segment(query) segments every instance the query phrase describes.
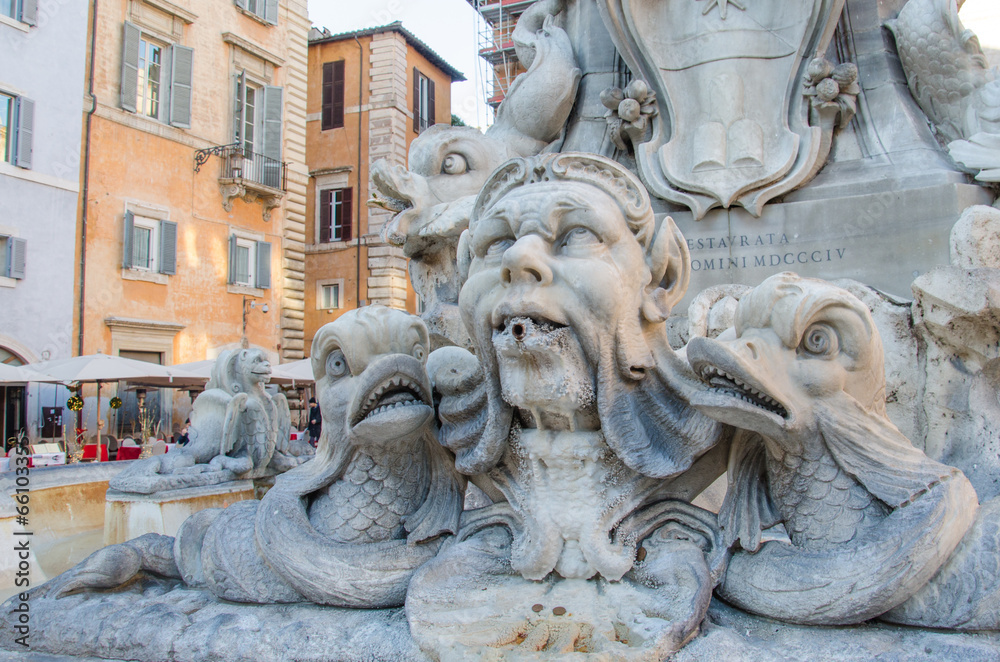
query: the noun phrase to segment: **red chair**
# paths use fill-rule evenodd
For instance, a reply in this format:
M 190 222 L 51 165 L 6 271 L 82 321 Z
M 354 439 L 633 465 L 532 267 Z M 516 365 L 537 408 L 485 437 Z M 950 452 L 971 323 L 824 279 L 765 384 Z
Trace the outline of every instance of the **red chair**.
M 118 451 L 117 460 L 134 460 L 139 458 L 142 450 L 141 446 L 121 446 Z
M 81 457 L 81 461 L 94 461 L 97 457 L 97 444 L 86 444 L 83 448 L 83 454 Z M 108 461 L 108 448 L 106 444 L 100 445 L 101 453 L 101 461 L 104 462 Z

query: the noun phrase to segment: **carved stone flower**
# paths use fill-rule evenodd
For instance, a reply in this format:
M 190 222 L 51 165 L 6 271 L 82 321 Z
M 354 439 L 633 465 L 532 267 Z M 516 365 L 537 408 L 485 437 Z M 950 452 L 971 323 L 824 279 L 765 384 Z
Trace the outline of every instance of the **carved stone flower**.
M 856 96 L 861 91 L 857 82 L 858 74 L 857 66 L 850 62 L 834 65 L 822 57 L 817 57 L 810 62 L 806 69 L 804 94 L 811 98 L 813 122 L 814 126 L 825 120 L 832 122 L 839 114 L 839 127 L 844 128 L 856 114 Z
M 608 110 L 606 116 L 610 129 L 610 136 L 615 145 L 622 150 L 628 149 L 628 143 L 634 144 L 642 138 L 649 124 L 648 119 L 657 113 L 655 94 L 643 80 L 635 79 L 628 84 L 624 90 L 614 87 L 605 89 L 601 94 L 601 102 Z

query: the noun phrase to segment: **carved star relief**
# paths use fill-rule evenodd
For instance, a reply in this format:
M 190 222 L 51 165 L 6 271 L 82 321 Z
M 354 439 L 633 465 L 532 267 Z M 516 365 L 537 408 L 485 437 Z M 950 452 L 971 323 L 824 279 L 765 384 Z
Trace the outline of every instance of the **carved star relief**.
M 730 4 L 739 9 L 744 11 L 747 9 L 740 0 L 710 0 L 708 4 L 703 11 L 703 15 L 707 14 L 713 7 L 718 6 L 720 11 L 720 15 L 723 20 L 726 20 L 728 5 Z

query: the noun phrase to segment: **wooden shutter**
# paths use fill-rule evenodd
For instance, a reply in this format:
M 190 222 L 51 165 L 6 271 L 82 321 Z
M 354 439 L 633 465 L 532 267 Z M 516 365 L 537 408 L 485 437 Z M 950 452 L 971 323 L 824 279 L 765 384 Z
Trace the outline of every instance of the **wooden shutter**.
M 132 267 L 133 251 L 134 223 L 134 214 L 130 211 L 126 211 L 124 219 L 123 238 L 123 257 L 122 266 L 127 269 Z
M 236 281 L 237 245 L 237 239 L 235 235 L 230 235 L 229 240 L 229 252 L 228 273 L 227 284 L 234 284 Z
M 177 224 L 174 222 L 163 220 L 160 222 L 159 251 L 159 272 L 164 274 L 171 275 L 176 274 L 176 256 L 177 234 Z
M 37 24 L 38 3 L 37 0 L 22 0 L 20 15 L 20 20 L 25 23 L 32 26 Z
M 247 4 L 246 0 L 235 0 L 235 2 L 236 6 L 240 8 L 245 10 L 247 8 Z
M 341 203 L 340 208 L 342 226 L 341 241 L 350 241 L 352 238 L 352 221 L 353 215 L 352 202 L 353 194 L 351 188 L 341 189 Z
M 266 86 L 263 89 L 264 94 L 262 132 L 263 142 L 262 155 L 281 162 L 282 148 L 282 118 L 283 106 L 282 101 L 283 91 L 282 87 Z
M 332 128 L 339 128 L 344 126 L 345 102 L 345 61 L 341 60 L 333 63 L 333 97 L 332 112 Z
M 268 242 L 256 242 L 256 287 L 266 289 L 270 288 L 271 274 L 271 244 Z
M 415 66 L 413 69 L 413 101 L 412 105 L 413 115 L 413 131 L 419 133 L 420 129 L 420 74 Z
M 120 104 L 122 109 L 132 112 L 136 112 L 137 106 L 138 82 L 138 66 L 141 32 L 139 28 L 133 24 L 125 21 L 124 26 L 120 88 Z
M 169 108 L 169 123 L 174 126 L 190 129 L 193 73 L 193 49 L 188 47 L 175 45 L 171 49 L 171 66 Z
M 236 82 L 234 113 L 234 142 L 238 144 L 241 149 L 242 145 L 243 130 L 245 118 L 246 78 L 246 71 L 243 69 L 237 77 Z
M 333 71 L 335 63 L 331 62 L 323 63 L 322 75 L 321 130 L 333 129 L 333 121 L 332 117 L 333 109 Z
M 320 193 L 319 238 L 319 243 L 329 243 L 332 239 L 332 207 L 334 192 L 333 190 L 322 190 Z
M 258 2 L 263 1 L 265 2 L 263 19 L 267 22 L 276 25 L 278 22 L 278 8 L 279 4 L 278 0 L 258 0 Z
M 435 124 L 435 84 L 433 80 L 428 79 L 428 107 L 427 111 L 428 121 L 428 126 Z
M 17 279 L 24 279 L 26 266 L 26 240 L 22 238 L 8 237 L 8 243 L 7 277 Z
M 24 168 L 30 168 L 32 164 L 33 140 L 35 117 L 35 103 L 31 100 L 24 97 L 17 97 L 17 106 L 16 117 L 17 125 L 15 142 L 14 165 Z
M 345 86 L 345 63 L 342 59 L 338 61 L 324 63 L 323 68 L 321 127 L 323 130 L 344 127 Z

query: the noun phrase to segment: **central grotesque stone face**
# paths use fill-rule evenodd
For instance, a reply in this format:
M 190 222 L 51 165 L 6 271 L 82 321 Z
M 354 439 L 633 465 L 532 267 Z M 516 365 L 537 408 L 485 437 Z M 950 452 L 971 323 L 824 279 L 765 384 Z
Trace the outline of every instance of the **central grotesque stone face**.
M 465 280 L 458 303 L 483 369 L 477 386 L 441 398 L 442 442 L 456 452 L 456 465 L 494 497 L 495 505 L 467 513 L 458 542 L 419 571 L 411 584 L 406 603 L 412 631 L 427 649 L 512 646 L 541 651 L 556 627 L 570 626 L 563 635 L 575 649 L 655 656 L 675 650 L 701 618 L 713 585 L 713 519 L 676 500 L 673 480 L 716 442 L 720 428 L 688 407 L 678 389 L 682 365 L 668 346 L 663 321 L 686 286 L 688 255 L 671 219 L 655 220 L 643 185 L 617 163 L 591 155 L 565 153 L 510 161 L 493 174 L 477 200 L 470 225 L 459 245 L 459 266 Z M 453 621 L 451 615 L 468 602 L 467 586 L 488 586 L 489 595 L 472 595 L 489 627 L 482 629 Z M 643 605 L 594 611 L 596 594 L 620 595 L 613 605 Z M 567 623 L 547 624 L 548 606 Z
M 471 235 L 472 260 L 468 279 L 462 291 L 461 305 L 467 316 L 476 320 L 476 336 L 492 346 L 506 403 L 518 409 L 522 427 L 556 430 L 592 430 L 600 427 L 596 411 L 597 368 L 603 349 L 610 349 L 616 335 L 616 323 L 629 312 L 634 318 L 638 310 L 638 294 L 649 279 L 640 247 L 628 229 L 619 207 L 608 195 L 591 186 L 576 182 L 546 183 L 515 190 L 498 202 L 477 224 Z

